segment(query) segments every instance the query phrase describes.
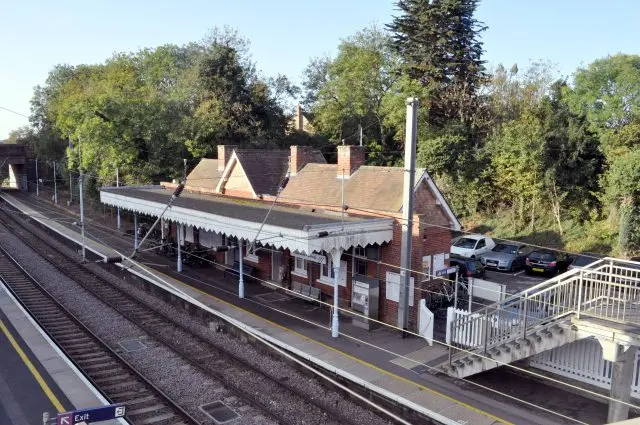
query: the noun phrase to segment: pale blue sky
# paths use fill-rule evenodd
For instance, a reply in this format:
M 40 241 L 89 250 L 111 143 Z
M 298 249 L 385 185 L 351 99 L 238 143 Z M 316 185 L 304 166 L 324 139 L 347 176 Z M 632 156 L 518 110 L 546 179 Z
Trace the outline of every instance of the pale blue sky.
M 163 1 L 135 0 L 131 1 L 113 0 L 21 0 L 4 2 L 0 9 L 0 106 L 28 115 L 33 86 L 43 83 L 49 70 L 57 63 L 99 63 L 114 52 L 135 50 L 167 43 L 178 44 L 200 40 L 210 27 L 226 25 L 237 28 L 242 35 L 250 39 L 253 58 L 265 75 L 285 74 L 300 83 L 301 73 L 311 57 L 334 53 L 339 40 L 352 34 L 371 23 L 385 24 L 395 12 L 392 0 L 203 0 Z M 585 65 L 596 58 L 619 52 L 640 54 L 640 26 L 636 23 L 640 12 L 640 2 L 631 0 L 482 0 L 476 17 L 490 27 L 483 35 L 485 56 L 490 65 L 518 63 L 522 70 L 530 60 L 545 59 L 557 64 L 560 74 L 569 75 L 579 66 Z M 27 123 L 27 119 L 0 109 L 0 139 L 6 138 L 10 130 Z

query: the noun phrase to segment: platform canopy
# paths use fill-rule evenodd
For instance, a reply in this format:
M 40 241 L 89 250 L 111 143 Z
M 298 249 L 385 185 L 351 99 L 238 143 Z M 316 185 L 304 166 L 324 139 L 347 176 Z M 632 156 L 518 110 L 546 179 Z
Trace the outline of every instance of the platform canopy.
M 307 255 L 312 253 L 329 252 L 333 249 L 348 249 L 354 246 L 364 246 L 388 242 L 392 239 L 394 220 L 390 218 L 364 218 L 345 215 L 344 220 L 339 212 L 307 211 L 291 206 L 276 206 L 269 212 L 272 203 L 224 196 L 205 195 L 183 192 L 164 216 L 165 220 L 240 239 L 253 240 L 266 216 L 267 218 L 258 238 L 258 243 Z M 167 205 L 173 191 L 160 186 L 140 186 L 136 187 L 105 187 L 100 189 L 101 203 L 137 213 L 157 217 Z

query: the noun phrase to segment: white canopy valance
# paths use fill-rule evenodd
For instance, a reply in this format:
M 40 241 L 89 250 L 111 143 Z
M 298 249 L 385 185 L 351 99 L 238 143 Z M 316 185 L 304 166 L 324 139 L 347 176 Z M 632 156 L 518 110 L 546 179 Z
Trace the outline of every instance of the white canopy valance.
M 393 233 L 393 219 L 373 219 L 351 220 L 341 223 L 338 218 L 336 222 L 306 225 L 301 228 L 295 228 L 282 225 L 265 224 L 260 232 L 258 243 L 305 254 L 324 251 L 328 252 L 334 249 L 348 249 L 354 246 L 366 246 L 370 244 L 380 244 L 391 241 Z M 231 217 L 210 212 L 187 208 L 175 205 L 168 209 L 163 218 L 166 220 L 229 236 L 233 236 L 239 239 L 254 240 L 262 222 L 240 219 L 242 205 L 238 205 L 238 217 Z M 100 198 L 102 203 L 126 210 L 155 217 L 160 215 L 168 204 L 127 195 L 126 190 L 115 190 L 100 190 Z M 295 208 L 290 213 L 295 213 Z

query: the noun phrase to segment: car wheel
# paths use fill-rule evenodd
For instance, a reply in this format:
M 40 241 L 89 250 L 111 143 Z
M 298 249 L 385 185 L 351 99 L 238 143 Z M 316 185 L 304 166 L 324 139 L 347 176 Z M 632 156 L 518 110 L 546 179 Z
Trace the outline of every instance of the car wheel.
M 533 272 L 529 269 L 525 269 L 525 274 L 527 275 L 531 275 L 532 273 Z
M 509 273 L 514 273 L 516 269 L 515 263 L 513 262 L 512 262 L 509 268 Z
M 469 258 L 474 259 L 477 257 L 475 255 L 470 255 L 472 256 Z

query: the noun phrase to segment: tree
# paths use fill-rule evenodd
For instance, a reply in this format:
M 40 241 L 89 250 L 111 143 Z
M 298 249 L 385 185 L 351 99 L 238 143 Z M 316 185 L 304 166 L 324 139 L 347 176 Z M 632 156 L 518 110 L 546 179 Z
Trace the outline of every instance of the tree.
M 8 138 L 3 141 L 4 144 L 27 144 L 27 140 L 32 136 L 32 131 L 29 126 L 22 126 L 10 131 Z
M 359 128 L 363 129 L 363 138 L 369 149 L 369 163 L 384 164 L 395 161 L 400 155 L 393 152 L 399 150 L 396 143 L 398 127 L 395 117 L 395 101 L 402 98 L 402 92 L 399 56 L 391 49 L 389 35 L 373 25 L 342 41 L 338 47 L 338 53 L 335 59 L 323 58 L 313 58 L 305 72 L 305 80 L 303 84 L 306 90 L 305 100 L 310 108 L 315 127 L 333 141 L 338 142 L 344 139 L 351 143 L 358 142 Z M 402 109 L 404 112 L 404 100 L 402 100 Z
M 404 61 L 406 69 L 410 78 L 419 81 L 422 85 L 430 88 L 430 95 L 427 102 L 429 110 L 429 123 L 436 129 L 443 129 L 452 119 L 468 125 L 472 122 L 474 113 L 477 107 L 477 93 L 485 77 L 484 70 L 484 63 L 481 58 L 483 52 L 482 43 L 479 38 L 480 33 L 487 28 L 473 17 L 477 6 L 477 0 L 399 0 L 397 5 L 401 12 L 388 27 L 393 35 L 393 45 Z
M 561 234 L 563 233 L 562 216 L 565 209 L 575 218 L 583 223 L 592 212 L 599 209 L 598 193 L 600 189 L 599 180 L 604 167 L 604 158 L 599 148 L 600 142 L 596 134 L 591 131 L 586 117 L 572 113 L 565 99 L 567 86 L 565 81 L 561 80 L 553 84 L 550 95 L 544 98 L 541 104 L 541 116 L 543 136 L 545 140 L 543 163 L 546 180 L 546 190 L 550 195 L 553 211 Z
M 620 210 L 619 243 L 619 250 L 622 255 L 631 256 L 640 254 L 640 148 L 636 148 L 615 160 L 607 177 L 607 191 L 606 195 L 610 204 Z
M 611 160 L 626 152 L 640 142 L 640 92 L 637 88 L 640 84 L 640 56 L 619 54 L 596 60 L 584 68 L 579 69 L 574 76 L 575 83 L 573 90 L 567 90 L 567 97 L 573 111 L 586 115 L 593 128 L 601 137 L 605 154 Z
M 492 178 L 494 186 L 498 191 L 495 196 L 509 207 L 513 208 L 515 223 L 520 226 L 530 217 L 530 223 L 533 230 L 537 209 L 539 212 L 543 193 L 543 184 L 544 168 L 541 160 L 543 156 L 545 147 L 543 129 L 535 110 L 526 110 L 518 119 L 508 122 L 488 141 L 486 149 L 491 159 L 490 165 Z

